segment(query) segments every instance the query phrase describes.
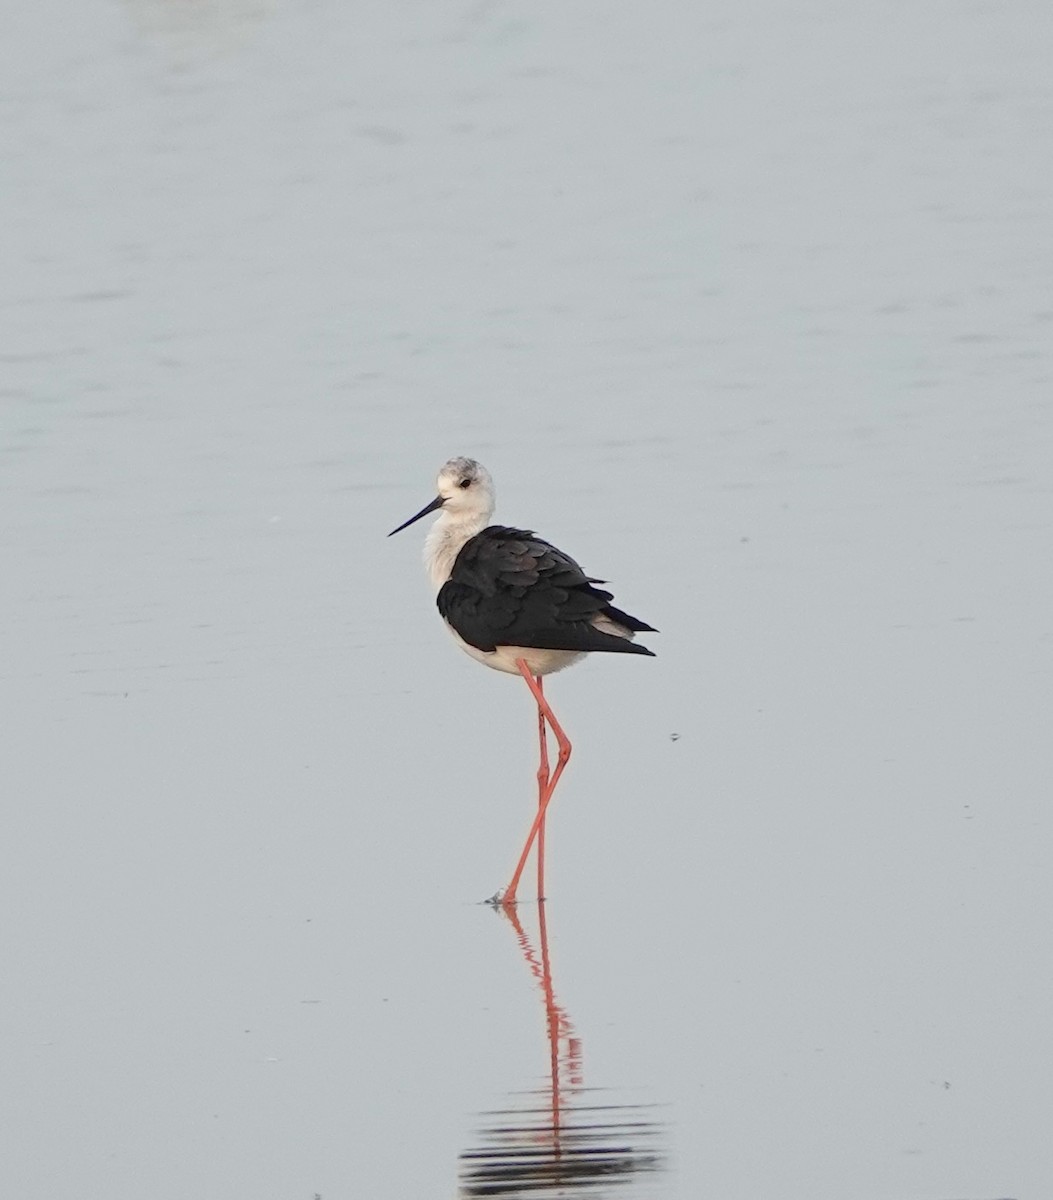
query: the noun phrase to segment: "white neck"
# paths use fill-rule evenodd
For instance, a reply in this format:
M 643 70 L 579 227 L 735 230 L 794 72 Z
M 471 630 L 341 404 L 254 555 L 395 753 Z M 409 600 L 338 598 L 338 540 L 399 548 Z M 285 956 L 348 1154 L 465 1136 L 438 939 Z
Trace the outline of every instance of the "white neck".
M 449 579 L 455 559 L 466 542 L 489 524 L 491 512 L 459 513 L 443 509 L 432 526 L 424 543 L 424 562 L 433 586 L 437 591 Z

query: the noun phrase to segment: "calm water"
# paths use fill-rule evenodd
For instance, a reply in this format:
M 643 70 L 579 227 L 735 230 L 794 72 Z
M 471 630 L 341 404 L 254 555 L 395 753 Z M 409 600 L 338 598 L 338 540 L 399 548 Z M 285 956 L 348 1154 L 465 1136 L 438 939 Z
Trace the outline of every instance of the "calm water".
M 641 1200 L 1045 1200 L 1053 1186 L 1051 675 L 1053 671 L 1053 98 L 1046 3 L 622 4 L 346 4 L 328 0 L 48 0 L 10 7 L 0 22 L 0 555 L 0 685 L 3 750 L 1 1191 L 20 1200 L 375 1200 L 575 1194 Z M 526 688 L 459 655 L 440 627 L 419 565 L 420 529 L 382 536 L 431 498 L 435 468 L 454 452 L 477 455 L 497 477 L 500 520 L 536 527 L 614 585 L 619 602 L 659 628 L 656 660 L 594 660 L 551 682 L 550 697 L 577 747 L 549 824 L 549 905 L 521 905 L 515 923 L 477 903 L 507 879 L 534 802 L 534 717 Z

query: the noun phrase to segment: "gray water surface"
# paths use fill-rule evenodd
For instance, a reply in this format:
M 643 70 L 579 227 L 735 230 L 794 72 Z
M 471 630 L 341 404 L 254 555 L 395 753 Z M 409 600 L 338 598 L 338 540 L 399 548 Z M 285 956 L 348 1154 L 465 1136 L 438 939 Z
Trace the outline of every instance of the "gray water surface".
M 348 5 L 329 0 L 41 0 L 0 17 L 0 698 L 4 746 L 0 1191 L 19 1200 L 406 1200 L 473 1194 L 739 1200 L 1045 1200 L 1053 1188 L 1051 673 L 1053 653 L 1053 85 L 1048 4 L 774 3 Z M 462 656 L 442 629 L 419 564 L 422 527 L 383 537 L 430 498 L 438 464 L 458 452 L 478 456 L 497 478 L 500 521 L 536 528 L 613 585 L 618 603 L 657 627 L 654 660 L 597 657 L 550 682 L 549 695 L 576 748 L 550 817 L 544 970 L 536 904 L 520 906 L 521 930 L 478 902 L 507 880 L 535 803 L 535 716 L 525 687 Z

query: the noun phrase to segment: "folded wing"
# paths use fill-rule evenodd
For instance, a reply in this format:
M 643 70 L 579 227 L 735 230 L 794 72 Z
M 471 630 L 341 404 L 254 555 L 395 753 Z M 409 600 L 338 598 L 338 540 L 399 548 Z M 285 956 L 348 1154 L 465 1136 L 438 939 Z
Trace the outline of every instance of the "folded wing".
M 654 632 L 652 627 L 610 604 L 613 594 L 594 585 L 604 582 L 586 576 L 576 561 L 532 532 L 493 525 L 469 540 L 462 548 L 436 600 L 441 614 L 467 644 L 489 653 L 500 644 L 577 651 L 597 651 L 651 655 L 651 651 L 628 640 L 630 632 Z M 612 626 L 625 630 L 626 636 L 603 630 Z

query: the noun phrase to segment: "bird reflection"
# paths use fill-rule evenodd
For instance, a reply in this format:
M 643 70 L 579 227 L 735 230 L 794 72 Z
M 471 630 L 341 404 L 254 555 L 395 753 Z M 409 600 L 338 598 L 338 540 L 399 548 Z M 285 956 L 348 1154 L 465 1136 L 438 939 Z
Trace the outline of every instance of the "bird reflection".
M 661 1129 L 649 1116 L 649 1106 L 604 1102 L 610 1093 L 584 1086 L 581 1042 L 565 1009 L 557 1002 L 552 979 L 545 905 L 537 903 L 539 954 L 518 917 L 525 907 L 499 909 L 499 915 L 511 924 L 524 959 L 541 990 L 545 1008 L 549 1064 L 547 1086 L 519 1094 L 514 1105 L 486 1113 L 476 1147 L 461 1154 L 460 1197 L 557 1197 L 577 1192 L 599 1197 L 615 1190 L 626 1197 L 625 1187 L 663 1169 L 663 1161 L 658 1145 Z

